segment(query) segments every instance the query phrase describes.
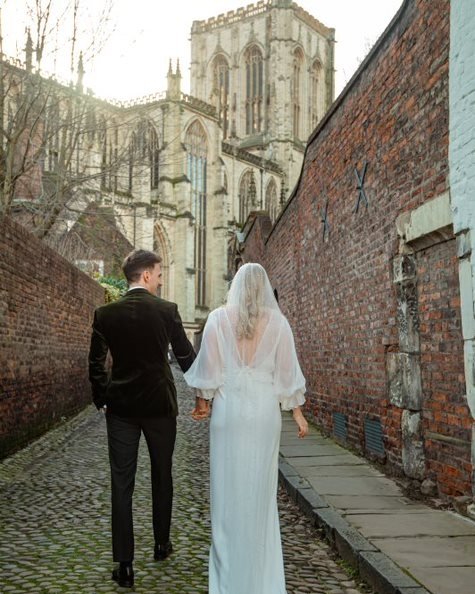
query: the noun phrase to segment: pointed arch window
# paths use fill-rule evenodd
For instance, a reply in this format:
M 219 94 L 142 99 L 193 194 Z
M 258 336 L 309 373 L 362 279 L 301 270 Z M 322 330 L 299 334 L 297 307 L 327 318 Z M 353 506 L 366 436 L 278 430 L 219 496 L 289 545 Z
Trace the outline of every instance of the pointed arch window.
M 246 134 L 250 135 L 258 133 L 262 131 L 263 81 L 263 54 L 257 46 L 252 46 L 245 53 L 245 67 L 246 109 Z
M 300 139 L 302 135 L 302 111 L 301 107 L 302 93 L 302 74 L 304 58 L 301 48 L 297 48 L 294 52 L 293 59 L 292 99 L 293 111 L 293 130 L 294 138 Z
M 311 127 L 313 130 L 316 126 L 319 120 L 318 113 L 320 109 L 319 93 L 321 76 L 322 72 L 322 68 L 321 64 L 319 60 L 315 60 L 312 66 L 310 76 L 310 121 Z
M 170 299 L 172 295 L 170 284 L 170 254 L 167 247 L 168 243 L 164 232 L 159 222 L 156 222 L 154 229 L 154 250 L 162 259 L 161 266 L 163 286 L 159 288 L 158 295 L 159 296 L 166 299 Z
M 108 166 L 109 171 L 108 180 L 108 191 L 117 191 L 118 183 L 117 169 L 116 164 L 117 164 L 118 148 L 118 130 L 117 123 L 114 118 L 111 122 L 111 127 L 109 135 L 109 142 L 108 149 L 109 153 Z
M 247 217 L 252 209 L 256 206 L 256 186 L 253 170 L 247 170 L 242 177 L 239 188 L 239 218 L 241 225 L 245 222 Z
M 266 189 L 265 203 L 265 207 L 267 211 L 272 222 L 274 223 L 277 217 L 278 211 L 278 205 L 277 188 L 275 180 L 272 178 L 269 182 Z
M 197 306 L 206 306 L 206 276 L 207 208 L 207 140 L 205 130 L 199 121 L 195 120 L 188 129 L 185 136 L 185 145 L 187 153 L 187 172 L 191 187 L 192 214 L 195 222 L 194 262 L 196 283 L 195 295 Z
M 129 153 L 128 157 L 129 161 L 128 182 L 128 190 L 131 194 L 133 190 L 134 168 L 136 156 L 137 140 L 136 133 L 133 131 L 129 145 Z
M 88 106 L 86 113 L 86 132 L 87 138 L 90 143 L 94 142 L 96 130 L 96 112 L 94 106 Z
M 214 87 L 216 95 L 216 105 L 220 122 L 223 130 L 223 137 L 227 138 L 228 134 L 229 102 L 229 66 L 225 57 L 219 54 L 214 61 L 213 75 L 214 81 Z
M 150 188 L 153 190 L 158 188 L 159 184 L 159 140 L 158 135 L 154 127 L 151 124 L 149 127 L 149 149 L 150 171 Z
M 105 118 L 101 118 L 101 122 L 99 136 L 99 142 L 100 140 L 102 154 L 101 155 L 101 190 L 108 190 L 108 170 L 108 133 Z
M 59 136 L 58 132 L 59 110 L 58 104 L 52 100 L 48 106 L 46 127 L 45 128 L 45 143 L 47 146 L 47 152 L 48 158 L 47 165 L 48 171 L 52 172 L 57 170 L 59 159 Z M 10 122 L 13 122 L 14 117 L 11 103 L 8 103 L 8 129 L 11 129 Z
M 143 165 L 144 158 L 145 160 L 147 156 L 148 140 L 148 129 L 149 127 L 146 122 L 143 120 L 139 122 L 137 130 L 137 141 L 138 156 L 141 160 Z

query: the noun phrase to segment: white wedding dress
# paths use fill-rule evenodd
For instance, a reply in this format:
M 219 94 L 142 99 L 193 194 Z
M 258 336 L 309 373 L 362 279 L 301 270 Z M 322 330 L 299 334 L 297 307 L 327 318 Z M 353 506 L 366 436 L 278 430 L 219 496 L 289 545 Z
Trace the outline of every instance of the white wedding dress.
M 305 381 L 297 359 L 292 332 L 286 319 L 277 307 L 263 309 L 254 338 L 237 340 L 235 331 L 237 309 L 228 305 L 211 312 L 206 324 L 200 351 L 193 365 L 184 376 L 188 384 L 200 390 L 202 397 L 213 400 L 210 428 L 211 501 L 212 540 L 209 563 L 209 594 L 286 594 L 282 551 L 277 506 L 278 458 L 281 423 L 280 408 L 288 410 L 304 403 Z

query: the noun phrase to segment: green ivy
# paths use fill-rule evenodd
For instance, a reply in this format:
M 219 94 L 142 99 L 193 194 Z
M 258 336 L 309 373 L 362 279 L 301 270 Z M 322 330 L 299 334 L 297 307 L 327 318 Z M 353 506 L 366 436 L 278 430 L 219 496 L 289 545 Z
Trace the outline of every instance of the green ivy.
M 123 296 L 127 290 L 127 283 L 125 279 L 108 276 L 98 276 L 96 280 L 98 281 L 101 286 L 105 288 L 105 298 L 106 304 L 117 300 Z

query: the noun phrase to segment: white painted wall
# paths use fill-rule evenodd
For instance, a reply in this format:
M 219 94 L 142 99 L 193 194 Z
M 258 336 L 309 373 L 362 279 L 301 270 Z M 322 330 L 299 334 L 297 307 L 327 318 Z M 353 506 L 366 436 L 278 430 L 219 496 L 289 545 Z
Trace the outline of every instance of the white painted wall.
M 449 153 L 450 163 L 450 181 L 454 224 L 456 234 L 466 229 L 475 229 L 475 34 L 475 13 L 473 0 L 451 0 L 450 79 L 450 149 Z M 472 233 L 472 241 L 475 241 L 475 237 Z
M 475 229 L 475 34 L 475 14 L 473 0 L 451 0 L 450 47 L 449 94 L 450 110 L 449 124 L 450 130 L 449 152 L 451 205 L 453 213 L 454 230 L 458 238 L 458 249 L 460 260 L 460 269 L 461 301 L 467 399 L 473 417 L 475 417 Z M 472 447 L 472 462 L 475 462 L 475 447 Z M 475 504 L 469 511 L 475 518 Z M 473 434 L 475 438 L 475 423 Z

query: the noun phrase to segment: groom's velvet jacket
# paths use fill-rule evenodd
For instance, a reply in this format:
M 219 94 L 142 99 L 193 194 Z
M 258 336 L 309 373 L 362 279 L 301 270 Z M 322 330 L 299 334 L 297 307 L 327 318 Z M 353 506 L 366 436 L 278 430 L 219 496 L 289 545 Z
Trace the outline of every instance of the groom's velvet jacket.
M 137 288 L 130 291 L 118 301 L 100 307 L 95 311 L 89 357 L 89 377 L 92 385 L 93 401 L 98 408 L 107 405 L 107 412 L 125 417 L 141 417 L 176 416 L 178 412 L 176 390 L 167 355 L 170 342 L 181 369 L 185 371 L 190 367 L 195 357 L 194 349 L 186 336 L 176 304 L 154 296 L 145 289 Z M 108 372 L 106 366 L 108 350 L 112 358 L 112 370 Z

